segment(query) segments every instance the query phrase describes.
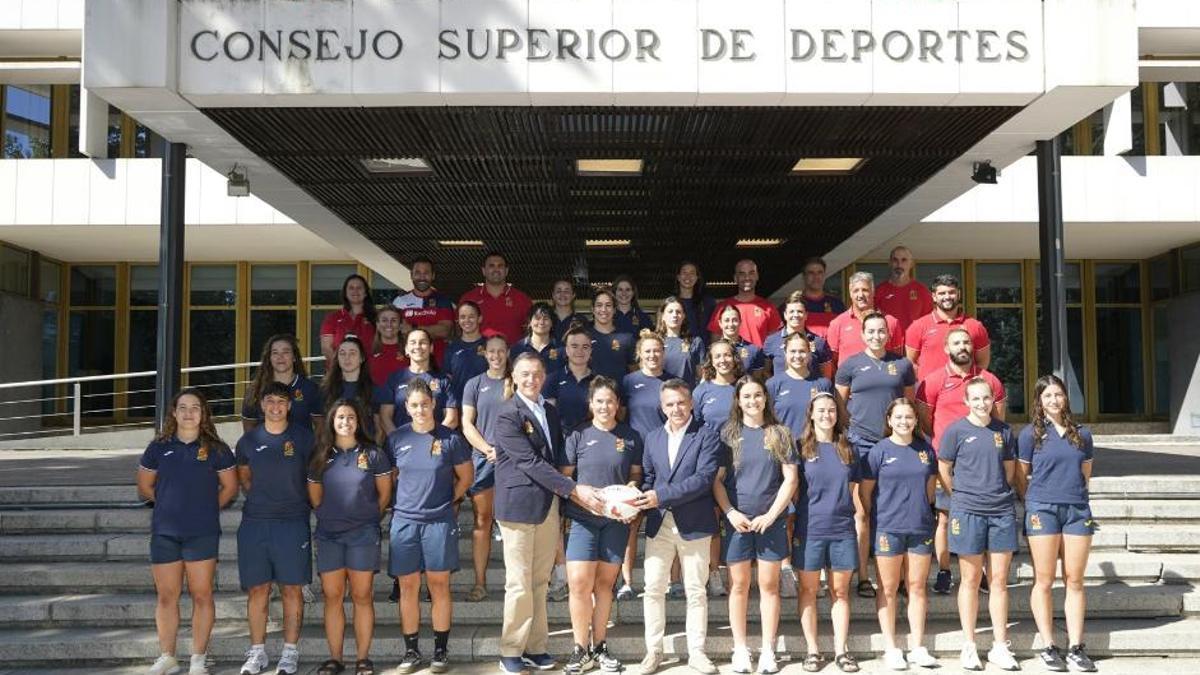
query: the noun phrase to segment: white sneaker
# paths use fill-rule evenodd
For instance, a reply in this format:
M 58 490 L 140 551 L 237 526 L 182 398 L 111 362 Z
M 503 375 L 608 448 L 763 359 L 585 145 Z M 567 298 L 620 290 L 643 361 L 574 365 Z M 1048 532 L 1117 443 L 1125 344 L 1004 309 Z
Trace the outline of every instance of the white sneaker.
M 190 659 L 190 666 L 188 671 L 188 675 L 211 675 L 207 667 L 207 654 L 193 654 Z
M 178 672 L 180 668 L 179 664 L 175 656 L 167 654 L 161 654 L 148 671 L 148 675 L 171 675 Z
M 760 652 L 757 669 L 759 674 L 768 675 L 778 673 L 779 669 L 774 652 L 768 649 L 765 649 Z
M 898 648 L 893 649 L 885 649 L 883 653 L 883 661 L 885 666 L 892 670 L 903 671 L 908 669 L 908 663 L 905 658 L 903 651 Z
M 296 675 L 298 671 L 298 667 L 300 656 L 297 648 L 284 648 L 277 664 L 276 675 Z
M 782 598 L 793 599 L 797 597 L 797 580 L 793 568 L 789 566 L 781 568 L 779 584 L 779 591 Z
M 752 658 L 749 649 L 745 647 L 735 647 L 732 653 L 732 669 L 734 673 L 738 673 L 747 674 L 752 672 Z
M 707 584 L 707 593 L 709 597 L 722 597 L 727 595 L 719 570 L 715 570 L 710 572 Z M 749 656 L 747 656 L 747 661 L 749 664 Z M 744 672 L 750 672 L 749 670 Z
M 983 670 L 983 665 L 979 657 L 975 643 L 969 642 L 963 645 L 960 654 L 960 666 L 965 670 L 974 670 L 976 671 Z
M 987 661 L 990 663 L 1003 670 L 1012 671 L 1020 670 L 1020 665 L 1016 660 L 1014 654 L 1010 651 L 1008 642 L 994 644 L 987 654 Z
M 926 668 L 932 668 L 937 667 L 938 663 L 937 659 L 922 645 L 913 649 L 909 652 L 907 660 L 911 664 Z
M 264 649 L 259 649 L 251 648 L 246 651 L 245 656 L 246 659 L 240 670 L 240 675 L 258 675 L 268 669 L 269 665 L 269 658 Z

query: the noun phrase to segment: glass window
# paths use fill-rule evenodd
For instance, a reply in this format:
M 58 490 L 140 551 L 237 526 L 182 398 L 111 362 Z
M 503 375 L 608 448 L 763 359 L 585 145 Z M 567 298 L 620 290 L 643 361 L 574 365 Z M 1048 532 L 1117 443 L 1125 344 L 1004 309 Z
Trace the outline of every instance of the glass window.
M 1007 400 L 1007 412 L 1022 415 L 1025 411 L 1025 397 L 1024 393 L 1025 379 L 1023 336 L 1023 310 L 1015 307 L 1000 307 L 996 308 L 980 307 L 977 313 L 977 318 L 987 329 L 991 346 L 991 359 L 988 369 L 1000 379 L 1004 386 Z
M 389 280 L 377 273 L 373 273 L 371 282 L 372 298 L 373 303 L 378 306 L 387 305 L 391 304 L 392 300 L 399 294 L 399 288 Z
M 128 358 L 128 372 L 153 371 L 157 366 L 157 310 L 130 310 Z M 127 385 L 128 396 L 127 403 L 128 409 L 127 414 L 131 417 L 153 417 L 155 412 L 155 376 L 130 378 Z
M 357 267 L 352 264 L 313 264 L 311 268 L 310 287 L 311 285 L 310 301 L 313 306 L 324 305 L 332 305 L 341 306 L 343 302 L 342 295 L 342 287 L 347 277 L 357 272 Z
M 1128 263 L 1098 263 L 1094 266 L 1096 303 L 1140 303 L 1140 265 L 1136 262 Z
M 329 310 L 325 309 L 316 309 L 310 311 L 310 317 L 309 321 L 310 327 L 309 353 L 308 356 L 322 356 L 319 336 L 322 323 Z M 326 367 L 324 359 L 319 359 L 306 364 L 310 374 L 313 378 L 325 375 Z
M 110 265 L 77 265 L 71 267 L 70 294 L 71 304 L 75 306 L 110 306 L 116 304 L 116 274 L 115 267 Z
M 1079 304 L 1083 303 L 1082 283 L 1081 264 L 1077 262 L 1066 262 L 1065 269 L 1066 300 L 1070 304 Z M 1042 300 L 1041 289 L 1040 263 L 1035 261 L 1034 266 L 1035 302 L 1039 304 Z
M 5 89 L 4 104 L 4 133 L 2 158 L 14 159 L 19 158 L 50 158 L 52 153 L 51 134 L 51 93 L 52 89 L 50 85 L 6 85 Z
M 79 149 L 81 111 L 80 95 L 80 85 L 69 85 L 69 100 L 68 141 L 67 156 L 71 158 L 81 158 L 86 156 Z
M 1131 116 L 1132 138 L 1132 147 L 1128 155 L 1135 156 L 1146 156 L 1145 118 L 1144 111 L 1144 100 L 1143 85 L 1139 84 L 1131 93 Z
M 190 272 L 190 305 L 195 306 L 232 306 L 236 304 L 237 270 L 235 265 L 193 265 Z
M 42 337 L 41 346 L 42 380 L 58 379 L 58 337 L 59 331 L 58 312 L 56 308 L 48 307 L 43 310 L 42 317 Z M 58 402 L 53 400 L 42 400 L 42 414 L 51 414 L 58 411 Z M 55 386 L 47 385 L 42 387 L 41 395 L 42 399 L 51 399 L 59 394 Z
M 1183 292 L 1189 292 L 1200 290 L 1200 245 L 1195 245 L 1181 250 L 1181 259 L 1183 283 Z
M 49 303 L 58 303 L 61 299 L 61 264 L 43 259 L 39 261 L 39 292 L 41 301 Z
M 1153 302 L 1171 297 L 1174 293 L 1175 277 L 1175 257 L 1171 252 L 1153 259 L 1149 263 L 1150 295 Z
M 0 246 L 0 290 L 26 297 L 30 296 L 31 272 L 31 256 L 29 252 L 7 246 Z
M 890 275 L 890 268 L 888 262 L 874 262 L 870 263 L 856 263 L 855 268 L 855 272 L 867 272 L 873 275 L 875 285 L 877 286 L 888 279 Z
M 1200 83 L 1194 82 L 1160 83 L 1159 114 L 1163 155 L 1200 155 Z
M 1099 413 L 1138 414 L 1145 412 L 1143 377 L 1142 325 L 1140 308 L 1101 308 L 1096 309 L 1096 336 L 1099 389 Z
M 134 157 L 141 158 L 161 158 L 165 156 L 165 149 L 166 141 L 160 136 L 147 127 L 139 124 L 135 126 L 134 145 Z
M 1022 302 L 1022 292 L 1021 263 L 976 263 L 976 302 L 980 304 L 1017 304 Z
M 1169 325 L 1166 305 L 1161 303 L 1152 308 L 1154 334 L 1153 355 L 1154 379 L 1154 408 L 1153 413 L 1157 416 L 1167 416 L 1170 412 L 1170 379 L 1171 367 L 1169 359 Z
M 1068 357 L 1070 361 L 1071 369 L 1068 379 L 1069 396 L 1073 413 L 1081 415 L 1086 414 L 1086 400 L 1082 391 L 1082 384 L 1084 380 L 1084 366 L 1082 307 L 1067 307 Z M 1040 330 L 1043 309 L 1038 305 L 1037 312 L 1038 327 L 1037 334 L 1038 358 L 1038 374 L 1052 372 L 1049 345 L 1046 334 Z M 997 353 L 993 348 L 993 356 Z
M 71 311 L 68 347 L 68 377 L 112 374 L 114 370 L 115 338 L 115 312 L 111 310 Z M 83 396 L 81 408 L 85 415 L 95 417 L 111 417 L 113 405 L 113 380 L 84 382 L 81 387 Z
M 189 349 L 188 362 L 190 366 L 222 365 L 235 362 L 236 354 L 235 334 L 236 330 L 236 318 L 234 310 L 198 310 L 192 309 L 189 313 Z M 233 401 L 234 391 L 232 369 L 188 374 L 188 381 L 191 386 L 199 387 L 210 400 L 214 414 L 223 415 L 233 413 L 235 409 Z
M 130 304 L 134 306 L 156 306 L 158 302 L 158 294 L 159 278 L 157 265 L 133 265 L 130 269 Z
M 961 263 L 924 263 L 918 262 L 915 275 L 916 279 L 926 287 L 930 287 L 934 279 L 941 275 L 948 274 L 954 276 L 962 285 L 963 281 L 962 268 Z
M 844 271 L 840 270 L 826 275 L 823 291 L 825 294 L 840 298 L 843 296 L 843 281 Z
M 251 296 L 250 300 L 252 305 L 295 305 L 297 297 L 297 288 L 296 265 L 253 265 L 251 269 Z
M 260 354 L 262 346 L 273 334 L 296 334 L 296 311 L 290 310 L 251 310 L 250 315 L 250 333 L 249 354 L 256 356 Z
M 122 112 L 114 106 L 109 105 L 108 114 L 107 144 L 108 148 L 108 158 L 117 158 L 121 157 L 122 128 Z

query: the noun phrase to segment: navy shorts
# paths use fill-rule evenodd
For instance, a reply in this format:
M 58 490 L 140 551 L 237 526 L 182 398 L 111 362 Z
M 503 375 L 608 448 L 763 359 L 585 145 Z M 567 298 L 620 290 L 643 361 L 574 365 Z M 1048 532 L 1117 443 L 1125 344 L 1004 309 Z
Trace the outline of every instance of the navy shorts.
M 935 482 L 935 500 L 934 507 L 937 511 L 946 512 L 950 512 L 950 495 L 946 493 L 940 482 Z
M 954 510 L 950 511 L 949 535 L 949 548 L 951 553 L 962 555 L 979 555 L 985 552 L 1015 552 L 1018 548 L 1018 537 L 1015 512 L 1011 512 L 1001 515 L 989 516 Z
M 722 559 L 726 564 L 753 560 L 780 561 L 788 558 L 789 550 L 787 534 L 787 520 L 785 516 L 781 516 L 763 533 L 752 532 L 746 533 L 739 532 L 727 522 L 722 522 L 721 553 Z
M 878 557 L 889 557 L 898 556 L 908 553 L 924 555 L 931 555 L 933 547 L 933 533 L 926 534 L 894 534 L 883 532 L 876 532 L 873 538 L 873 552 Z
M 243 518 L 237 532 L 239 580 L 243 591 L 272 581 L 281 585 L 304 585 L 310 583 L 312 578 L 312 553 L 308 518 L 297 520 L 261 520 Z
M 809 572 L 819 571 L 826 568 L 838 571 L 851 571 L 858 568 L 858 547 L 856 538 L 836 540 L 814 539 L 796 539 L 793 546 L 792 555 L 793 567 Z
M 870 476 L 870 468 L 868 462 L 868 457 L 870 450 L 880 441 L 874 440 L 868 440 L 855 434 L 849 434 L 847 439 L 851 444 L 858 458 L 860 470 L 863 476 Z
M 380 533 L 378 524 L 372 523 L 343 532 L 335 533 L 324 533 L 318 529 L 314 537 L 317 569 L 319 574 L 344 569 L 355 571 L 363 571 L 378 572 L 381 557 L 380 546 Z
M 474 473 L 474 479 L 472 484 L 468 489 L 466 494 L 469 497 L 495 487 L 495 463 L 488 461 L 486 457 L 481 453 L 476 451 L 472 453 L 472 458 Z
M 628 540 L 629 526 L 619 521 L 608 519 L 598 524 L 571 519 L 568 531 L 565 550 L 566 561 L 583 561 L 588 562 L 597 561 L 615 564 L 620 564 L 623 560 Z
M 152 564 L 166 564 L 180 561 L 192 562 L 218 558 L 219 535 L 207 535 L 187 537 L 177 537 L 172 535 L 152 534 L 150 541 L 150 559 Z
M 1062 504 L 1027 501 L 1025 507 L 1025 536 L 1054 535 L 1062 534 L 1077 536 L 1092 536 L 1096 528 L 1089 505 Z
M 456 519 L 451 519 L 434 523 L 420 523 L 393 516 L 390 531 L 388 572 L 392 577 L 400 577 L 419 572 L 456 571 L 459 567 L 458 537 L 459 529 Z

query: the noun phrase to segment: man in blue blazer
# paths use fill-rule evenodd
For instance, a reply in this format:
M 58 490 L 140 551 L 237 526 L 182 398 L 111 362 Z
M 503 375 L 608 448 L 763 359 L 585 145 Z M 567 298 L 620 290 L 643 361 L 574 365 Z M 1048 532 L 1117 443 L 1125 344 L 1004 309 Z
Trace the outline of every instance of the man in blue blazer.
M 689 666 L 698 672 L 709 675 L 719 672 L 704 652 L 707 626 L 707 604 L 706 585 L 709 571 L 711 538 L 718 532 L 713 486 L 722 457 L 722 445 L 717 434 L 692 418 L 692 399 L 690 389 L 684 379 L 670 379 L 661 386 L 660 401 L 667 425 L 652 430 L 645 438 L 643 457 L 643 494 L 630 502 L 647 512 L 646 530 L 644 616 L 647 653 L 640 666 L 643 673 L 653 673 L 662 665 L 665 624 L 665 598 L 672 560 L 679 555 L 687 601 L 686 630 Z
M 549 670 L 556 667 L 555 659 L 547 653 L 548 629 L 546 598 L 560 532 L 558 499 L 568 497 L 591 511 L 602 513 L 604 505 L 600 492 L 594 488 L 576 483 L 559 472 L 557 466 L 563 443 L 559 419 L 555 407 L 545 402 L 540 393 L 546 376 L 542 360 L 535 353 L 525 353 L 515 359 L 512 372 L 516 392 L 498 414 L 495 429 L 496 449 L 494 513 L 502 534 L 506 576 L 504 610 L 500 643 L 502 671 L 514 674 L 532 670 Z

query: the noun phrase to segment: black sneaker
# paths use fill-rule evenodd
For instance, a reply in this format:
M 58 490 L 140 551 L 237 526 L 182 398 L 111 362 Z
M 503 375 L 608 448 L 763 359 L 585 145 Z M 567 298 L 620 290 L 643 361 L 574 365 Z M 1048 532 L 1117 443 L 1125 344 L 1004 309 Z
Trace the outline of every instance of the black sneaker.
M 565 665 L 563 671 L 569 675 L 579 675 L 592 669 L 595 665 L 592 654 L 585 648 L 580 645 L 576 644 Z
M 1068 668 L 1059 649 L 1056 646 L 1052 645 L 1038 653 L 1046 669 L 1055 672 L 1066 672 Z
M 434 673 L 443 673 L 447 672 L 449 663 L 448 652 L 446 649 L 436 649 L 430 662 L 430 670 Z
M 950 570 L 939 570 L 932 590 L 936 593 L 945 595 L 951 593 L 952 581 L 952 574 Z
M 609 653 L 607 641 L 603 641 L 592 650 L 592 656 L 594 660 L 599 666 L 602 671 L 611 673 L 624 671 L 624 667 L 620 660 L 613 656 Z
M 1085 652 L 1083 644 L 1070 646 L 1066 659 L 1069 669 L 1076 672 L 1096 672 L 1097 669 L 1095 665 Z
M 420 669 L 424 665 L 424 660 L 419 650 L 409 649 L 398 665 L 397 672 L 404 674 L 412 673 Z

